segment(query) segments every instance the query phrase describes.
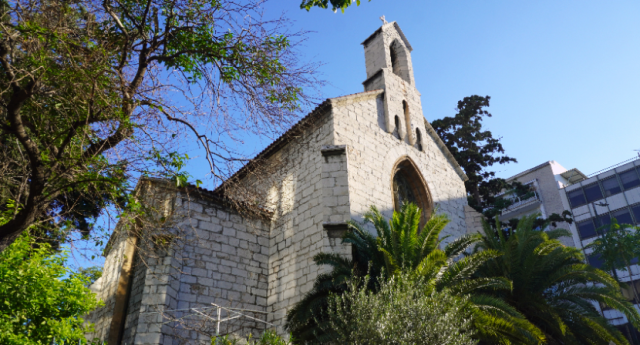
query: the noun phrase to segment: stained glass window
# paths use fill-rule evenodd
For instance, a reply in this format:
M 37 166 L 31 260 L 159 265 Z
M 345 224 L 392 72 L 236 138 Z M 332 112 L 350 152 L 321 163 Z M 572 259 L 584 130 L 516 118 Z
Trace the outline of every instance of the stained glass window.
M 399 169 L 394 176 L 393 181 L 394 202 L 396 210 L 400 210 L 401 206 L 405 203 L 411 202 L 416 204 L 418 203 L 410 182 L 406 174 L 403 169 Z

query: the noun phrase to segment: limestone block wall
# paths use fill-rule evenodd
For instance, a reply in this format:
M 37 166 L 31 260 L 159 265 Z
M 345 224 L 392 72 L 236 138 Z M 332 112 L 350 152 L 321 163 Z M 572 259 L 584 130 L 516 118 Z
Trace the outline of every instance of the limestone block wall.
M 416 129 L 420 130 L 423 141 L 426 134 L 423 128 L 423 115 L 420 94 L 414 86 L 411 56 L 400 34 L 392 24 L 383 25 L 382 32 L 365 44 L 365 54 L 367 62 L 367 79 L 364 83 L 365 90 L 370 91 L 378 89 L 384 89 L 384 129 L 389 133 L 396 132 L 399 137 L 410 145 L 417 146 L 418 137 L 416 133 Z M 389 49 L 391 45 L 401 48 L 405 53 L 400 75 L 394 72 L 390 64 Z M 372 66 L 378 66 L 382 66 L 374 72 L 371 71 Z M 381 61 L 386 61 L 383 66 Z
M 121 227 L 118 225 L 114 231 L 114 235 L 107 246 L 110 248 L 106 257 L 102 276 L 90 286 L 92 292 L 96 293 L 96 297 L 104 302 L 104 306 L 89 313 L 85 318 L 86 321 L 94 324 L 94 331 L 86 335 L 87 339 L 106 339 L 108 338 L 116 300 L 116 295 L 118 288 L 118 284 L 121 274 L 122 265 L 131 257 L 126 257 L 125 252 L 131 252 L 131 245 L 127 236 L 119 231 Z
M 471 207 L 467 205 L 464 206 L 465 216 L 465 221 L 467 229 L 467 234 L 479 233 L 482 234 L 484 233 L 483 230 L 482 220 L 484 216 Z
M 122 318 L 122 323 L 115 322 L 117 330 L 121 326 L 121 344 L 209 344 L 216 331 L 214 321 L 193 311 L 195 309 L 212 317 L 217 317 L 213 303 L 226 307 L 246 309 L 243 313 L 264 321 L 267 304 L 269 246 L 269 221 L 264 219 L 244 217 L 215 200 L 201 194 L 180 192 L 166 193 L 167 185 L 161 181 L 154 181 L 153 188 L 161 189 L 163 197 L 173 211 L 164 229 L 145 228 L 141 233 L 145 236 L 139 239 L 135 254 L 128 256 L 135 259 L 130 280 L 127 287 L 130 292 L 126 299 L 126 308 L 118 316 L 109 305 L 94 312 L 90 319 L 100 321 L 95 333 L 87 336 L 109 342 L 109 330 L 115 318 Z M 116 303 L 112 288 L 105 288 L 105 282 L 117 280 L 112 278 L 122 265 L 125 245 L 114 246 L 106 259 L 105 272 L 99 289 L 101 296 L 107 296 Z M 249 333 L 260 334 L 265 328 L 265 324 L 248 318 L 221 323 L 220 334 L 232 333 L 245 335 Z M 156 234 L 169 237 L 169 244 L 154 240 Z M 222 311 L 222 318 L 229 316 L 229 312 Z
M 179 343 L 190 344 L 210 344 L 211 337 L 215 334 L 215 322 L 191 310 L 195 309 L 216 318 L 215 310 L 210 303 L 228 307 L 264 312 L 266 308 L 268 264 L 268 224 L 261 220 L 244 217 L 217 203 L 197 196 L 176 195 L 176 204 L 186 215 L 175 214 L 180 221 L 176 226 L 177 230 L 186 236 L 185 241 L 172 247 L 163 258 L 149 260 L 140 310 L 141 315 L 136 333 L 135 344 Z M 265 324 L 244 318 L 221 324 L 221 333 L 258 334 L 264 329 Z M 251 316 L 264 320 L 264 314 L 245 312 Z M 179 322 L 166 323 L 173 319 L 180 319 Z M 223 311 L 222 317 L 230 316 L 228 312 Z
M 423 150 L 420 151 L 403 140 L 399 140 L 382 128 L 384 114 L 384 98 L 378 93 L 362 93 L 359 99 L 345 99 L 344 104 L 334 107 L 335 135 L 335 144 L 347 146 L 350 206 L 352 216 L 360 219 L 372 204 L 376 206 L 389 218 L 393 211 L 392 180 L 393 167 L 398 160 L 408 157 L 416 164 L 427 184 L 434 202 L 439 212 L 445 212 L 452 220 L 444 231 L 444 235 L 452 235 L 454 239 L 466 233 L 464 207 L 467 203 L 463 177 L 456 171 L 455 167 L 447 158 L 443 150 L 430 136 L 424 136 Z
M 394 21 L 383 25 L 373 34 L 363 42 L 365 53 L 366 72 L 367 78 L 371 77 L 381 69 L 392 67 L 391 51 L 390 47 L 393 46 L 397 57 L 395 69 L 398 74 L 403 75 L 410 85 L 414 85 L 414 76 L 410 52 L 412 48 L 407 46 L 405 39 L 399 31 L 399 27 Z
M 322 147 L 333 144 L 333 122 L 331 114 L 327 112 L 318 117 L 313 125 L 296 139 L 281 149 L 278 154 L 285 155 L 290 163 L 289 172 L 274 189 L 274 200 L 278 200 L 272 220 L 269 247 L 269 284 L 267 305 L 268 321 L 276 325 L 279 332 L 283 333 L 283 327 L 287 311 L 311 289 L 319 270 L 312 260 L 313 256 L 320 252 L 350 252 L 350 250 L 330 239 L 323 227 L 323 222 L 329 220 L 344 219 L 348 211 L 347 189 L 341 184 L 346 183 L 346 172 L 340 173 L 346 166 L 340 164 L 338 156 L 327 159 L 322 154 Z M 335 194 L 327 195 L 327 189 Z M 327 183 L 335 183 L 330 188 Z

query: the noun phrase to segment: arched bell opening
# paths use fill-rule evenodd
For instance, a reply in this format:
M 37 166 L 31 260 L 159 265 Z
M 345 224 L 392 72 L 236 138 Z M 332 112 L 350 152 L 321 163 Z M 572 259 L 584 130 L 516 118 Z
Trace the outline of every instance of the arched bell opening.
M 394 40 L 389 47 L 390 56 L 391 62 L 391 68 L 393 73 L 408 83 L 411 83 L 410 73 L 409 68 L 408 53 L 405 46 L 398 40 Z
M 431 215 L 433 208 L 433 201 L 428 187 L 422 176 L 413 161 L 408 157 L 403 157 L 396 163 L 392 172 L 391 181 L 394 209 L 399 212 L 403 204 L 409 202 L 415 203 L 421 210 L 420 228 L 424 226 Z

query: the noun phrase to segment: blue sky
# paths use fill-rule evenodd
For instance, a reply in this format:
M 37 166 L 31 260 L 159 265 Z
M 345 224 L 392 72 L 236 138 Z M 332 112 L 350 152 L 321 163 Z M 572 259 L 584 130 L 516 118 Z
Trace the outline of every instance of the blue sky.
M 485 128 L 501 139 L 506 153 L 519 162 L 493 167 L 498 176 L 506 178 L 549 160 L 555 160 L 568 169 L 575 168 L 589 174 L 634 157 L 640 147 L 640 105 L 636 104 L 640 97 L 640 1 L 537 1 L 533 2 L 482 0 L 436 1 L 407 1 L 373 0 L 337 13 L 316 8 L 310 11 L 300 10 L 298 0 L 271 0 L 264 5 L 267 18 L 284 13 L 294 21 L 293 30 L 312 31 L 300 52 L 302 60 L 321 62 L 321 78 L 328 83 L 320 91 L 323 98 L 361 92 L 365 75 L 364 52 L 361 42 L 381 25 L 380 15 L 398 23 L 413 47 L 412 57 L 417 88 L 421 92 L 424 116 L 430 121 L 455 114 L 456 101 L 473 94 L 491 97 L 491 118 L 485 121 Z M 196 149 L 188 168 L 195 179 L 203 180 L 205 187 L 212 188 L 214 183 L 205 177 L 209 167 Z M 250 158 L 271 142 L 268 138 L 248 138 L 240 149 Z
M 493 1 L 489 0 L 419 1 L 375 0 L 347 9 L 344 14 L 318 9 L 309 12 L 299 9 L 299 0 L 273 0 L 265 4 L 266 16 L 274 16 L 284 12 L 294 21 L 294 29 L 313 31 L 300 51 L 302 59 L 323 63 L 321 77 L 329 84 L 320 90 L 324 98 L 360 92 L 365 78 L 364 51 L 360 43 L 381 25 L 380 16 L 385 14 L 387 21 L 397 21 L 414 48 L 412 54 L 417 88 L 421 92 L 424 115 L 430 121 L 455 114 L 456 101 L 473 94 L 491 96 L 491 118 L 485 122 L 486 128 L 502 139 L 507 154 L 518 159 L 519 163 L 494 167 L 500 177 L 507 177 L 549 160 L 555 160 L 569 169 L 575 167 L 588 174 L 633 157 L 640 146 L 640 1 Z M 206 177 L 208 166 L 201 153 L 194 151 L 188 168 L 194 178 L 203 180 L 205 187 L 214 187 Z M 270 143 L 269 139 L 248 138 L 241 150 L 251 156 Z M 81 259 L 78 265 L 92 265 Z M 92 263 L 102 264 L 100 258 Z
M 326 98 L 363 91 L 361 83 L 365 79 L 364 52 L 360 43 L 381 25 L 380 16 L 385 14 L 387 21 L 397 21 L 414 48 L 412 54 L 417 88 L 421 92 L 424 115 L 430 121 L 455 114 L 456 101 L 473 94 L 491 96 L 491 118 L 485 122 L 486 128 L 501 139 L 508 154 L 520 162 L 497 167 L 498 176 L 507 177 L 549 160 L 555 160 L 569 169 L 575 167 L 588 174 L 635 156 L 634 149 L 640 149 L 640 46 L 640 1 L 404 1 L 374 0 L 346 10 L 344 14 L 318 9 L 310 11 L 298 10 L 298 1 L 277 0 L 266 4 L 267 14 L 286 11 L 298 28 L 313 31 L 302 52 L 307 58 L 324 63 L 322 68 L 323 78 L 331 83 L 321 91 Z

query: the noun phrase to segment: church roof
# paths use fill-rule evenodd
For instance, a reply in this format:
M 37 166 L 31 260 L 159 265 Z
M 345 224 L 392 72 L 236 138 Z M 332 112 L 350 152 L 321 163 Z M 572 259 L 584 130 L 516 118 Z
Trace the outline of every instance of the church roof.
M 369 41 L 382 32 L 383 27 L 386 25 L 393 25 L 399 34 L 403 41 L 407 49 L 408 49 L 410 53 L 413 49 L 411 45 L 401 29 L 400 28 L 396 21 L 390 23 L 384 24 L 360 44 L 367 46 L 368 42 Z
M 245 176 L 248 171 L 252 166 L 252 163 L 260 160 L 268 158 L 278 150 L 283 147 L 288 143 L 290 138 L 298 134 L 309 126 L 315 120 L 332 108 L 334 102 L 344 100 L 350 98 L 356 98 L 360 96 L 378 94 L 385 92 L 379 88 L 378 90 L 374 90 L 356 93 L 327 99 L 321 103 L 313 110 L 304 117 L 259 153 L 253 159 L 215 189 L 212 193 L 222 193 L 227 181 L 232 180 L 239 179 Z
M 313 123 L 313 121 L 321 116 L 331 109 L 335 103 L 351 100 L 355 100 L 364 96 L 376 96 L 384 92 L 383 88 L 369 91 L 361 92 L 327 99 L 321 103 L 309 113 L 259 153 L 248 163 L 231 176 L 213 191 L 209 191 L 199 188 L 201 190 L 216 194 L 223 194 L 224 188 L 229 180 L 235 180 L 243 178 L 251 168 L 253 163 L 263 159 L 267 159 L 288 143 L 290 139 L 301 132 Z M 426 119 L 424 119 L 426 130 L 442 151 L 453 166 L 456 172 L 463 181 L 469 180 L 454 157 L 450 152 L 444 143 Z

